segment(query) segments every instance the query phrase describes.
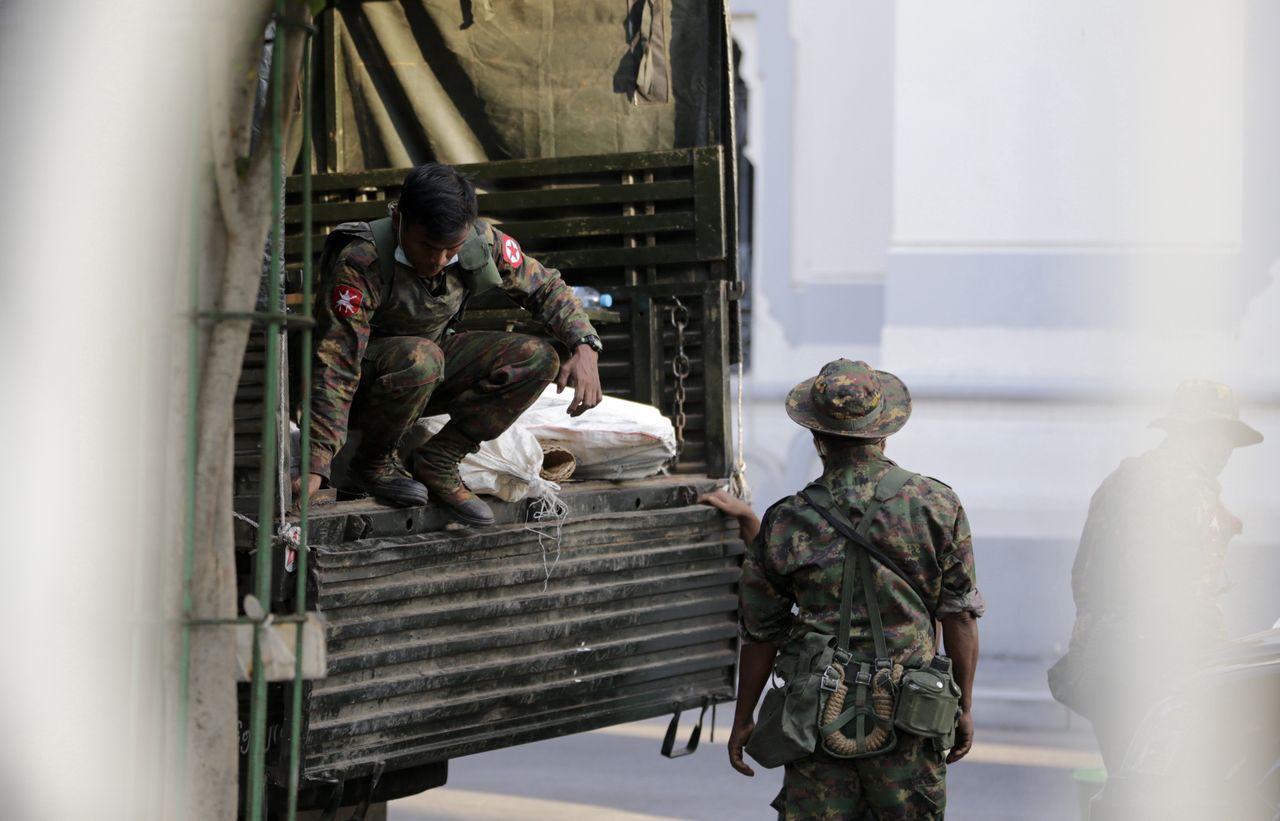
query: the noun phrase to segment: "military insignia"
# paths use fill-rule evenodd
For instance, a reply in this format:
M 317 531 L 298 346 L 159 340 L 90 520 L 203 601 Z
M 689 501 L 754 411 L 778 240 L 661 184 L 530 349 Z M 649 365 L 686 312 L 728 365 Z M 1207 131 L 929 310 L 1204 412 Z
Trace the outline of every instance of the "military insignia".
M 518 243 L 512 237 L 506 237 L 503 242 L 502 251 L 504 260 L 513 267 L 519 267 L 523 261 L 523 256 L 522 251 Z
M 333 300 L 333 311 L 341 317 L 352 317 L 359 311 L 364 296 L 358 289 L 344 285 L 339 285 L 335 288 Z

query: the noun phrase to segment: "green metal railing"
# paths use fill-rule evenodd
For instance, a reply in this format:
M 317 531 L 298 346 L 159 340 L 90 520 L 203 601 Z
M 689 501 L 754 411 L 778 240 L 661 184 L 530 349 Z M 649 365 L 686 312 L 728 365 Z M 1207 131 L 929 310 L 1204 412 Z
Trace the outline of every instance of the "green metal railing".
M 286 19 L 284 0 L 275 0 L 275 30 L 270 63 L 272 228 L 265 310 L 242 312 L 201 311 L 199 304 L 200 233 L 193 229 L 191 241 L 188 353 L 188 407 L 186 457 L 181 654 L 180 658 L 178 779 L 177 802 L 180 818 L 187 818 L 187 756 L 192 628 L 254 625 L 248 758 L 244 810 L 245 821 L 261 821 L 265 804 L 268 682 L 262 655 L 263 631 L 272 628 L 253 618 L 195 619 L 192 589 L 194 566 L 199 384 L 200 380 L 200 321 L 258 321 L 266 326 L 258 517 L 252 588 L 257 601 L 269 612 L 272 598 L 272 571 L 277 538 L 274 476 L 282 445 L 279 438 L 281 379 L 281 338 L 288 325 L 300 327 L 300 350 L 309 352 L 312 341 L 312 320 L 290 315 L 282 303 L 284 171 L 283 167 L 284 67 L 284 28 L 301 26 L 306 32 L 302 65 L 303 305 L 311 306 L 313 271 L 311 236 L 312 71 L 311 58 L 313 29 L 310 22 Z M 301 356 L 300 384 L 302 477 L 298 502 L 300 535 L 295 562 L 295 613 L 274 618 L 275 623 L 295 623 L 295 662 L 291 689 L 287 820 L 295 821 L 300 780 L 304 633 L 306 629 L 306 596 L 309 487 L 306 455 L 310 448 L 311 357 Z M 193 208 L 193 228 L 197 226 L 199 209 Z
M 311 365 L 312 329 L 310 325 L 302 325 L 300 344 L 301 355 L 300 392 L 301 417 L 300 421 L 299 514 L 300 539 L 295 570 L 296 593 L 296 615 L 305 619 L 306 602 L 307 554 L 309 516 L 310 470 Z M 312 112 L 311 99 L 312 29 L 309 28 L 303 54 L 302 155 L 303 252 L 303 304 L 309 311 L 312 304 L 313 261 L 312 254 L 312 211 L 311 170 Z M 304 622 L 300 622 L 297 627 L 295 671 L 290 710 L 291 721 L 287 820 L 295 821 L 297 809 L 297 795 L 300 785 L 300 753 L 302 717 L 302 653 Z

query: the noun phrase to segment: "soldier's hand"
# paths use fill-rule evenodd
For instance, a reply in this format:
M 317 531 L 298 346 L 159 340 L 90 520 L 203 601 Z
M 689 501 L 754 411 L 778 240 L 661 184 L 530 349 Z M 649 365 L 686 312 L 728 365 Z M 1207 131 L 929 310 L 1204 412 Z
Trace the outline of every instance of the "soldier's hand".
M 971 713 L 962 713 L 956 728 L 955 741 L 946 759 L 948 764 L 954 763 L 960 760 L 968 754 L 972 748 L 974 729 Z
M 572 385 L 574 389 L 574 399 L 566 410 L 568 414 L 575 417 L 597 406 L 603 397 L 597 365 L 598 353 L 588 345 L 578 345 L 570 359 L 562 365 L 556 381 L 557 393 L 561 393 L 567 386 Z
M 712 492 L 700 495 L 697 501 L 714 507 L 738 520 L 741 539 L 745 542 L 753 541 L 760 528 L 760 520 L 746 502 L 723 489 L 718 489 Z
M 746 776 L 754 777 L 754 770 L 744 761 L 743 750 L 755 727 L 754 721 L 744 725 L 734 724 L 728 742 L 728 753 L 731 766 L 740 773 Z

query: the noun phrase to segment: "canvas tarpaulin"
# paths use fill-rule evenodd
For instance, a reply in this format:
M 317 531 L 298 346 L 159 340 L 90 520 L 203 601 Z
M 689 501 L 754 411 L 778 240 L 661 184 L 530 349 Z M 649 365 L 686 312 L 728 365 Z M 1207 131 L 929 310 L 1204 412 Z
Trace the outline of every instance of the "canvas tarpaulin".
M 703 0 L 399 0 L 339 2 L 321 17 L 323 45 L 316 55 L 325 74 L 322 93 L 327 114 L 316 126 L 329 132 L 318 144 L 323 167 L 334 172 L 408 166 L 432 159 L 454 164 L 502 159 L 585 155 L 695 146 L 718 142 L 724 20 L 720 4 Z

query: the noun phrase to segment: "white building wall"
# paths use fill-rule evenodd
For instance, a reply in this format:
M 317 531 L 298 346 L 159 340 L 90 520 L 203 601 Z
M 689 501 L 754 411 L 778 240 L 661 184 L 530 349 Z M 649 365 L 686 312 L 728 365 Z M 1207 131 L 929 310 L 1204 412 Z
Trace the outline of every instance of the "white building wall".
M 1145 427 L 1185 377 L 1215 377 L 1235 383 L 1269 442 L 1236 455 L 1224 478 L 1224 499 L 1247 523 L 1233 559 L 1238 585 L 1225 602 L 1234 628 L 1255 629 L 1280 616 L 1270 587 L 1280 574 L 1275 552 L 1280 461 L 1268 455 L 1280 442 L 1280 367 L 1267 352 L 1279 349 L 1280 291 L 1258 298 L 1280 246 L 1275 237 L 1280 165 L 1269 159 L 1280 122 L 1280 94 L 1266 33 L 1280 31 L 1280 17 L 1259 0 L 1216 2 L 1027 2 L 984 0 L 962 4 L 736 0 L 735 20 L 751 94 L 750 129 L 757 184 L 753 365 L 746 382 L 746 454 L 758 510 L 818 473 L 807 433 L 789 421 L 781 405 L 787 389 L 837 356 L 863 359 L 902 375 L 916 398 L 912 423 L 890 442 L 890 453 L 905 465 L 952 483 L 967 504 L 990 615 L 984 624 L 984 654 L 1047 658 L 1055 654 L 1071 625 L 1069 567 L 1090 494 L 1121 459 L 1154 445 L 1160 437 Z

